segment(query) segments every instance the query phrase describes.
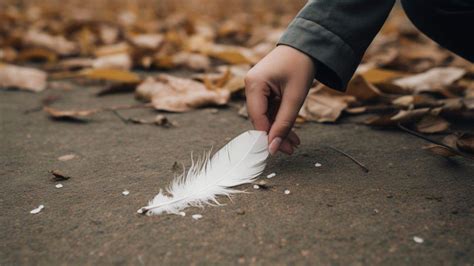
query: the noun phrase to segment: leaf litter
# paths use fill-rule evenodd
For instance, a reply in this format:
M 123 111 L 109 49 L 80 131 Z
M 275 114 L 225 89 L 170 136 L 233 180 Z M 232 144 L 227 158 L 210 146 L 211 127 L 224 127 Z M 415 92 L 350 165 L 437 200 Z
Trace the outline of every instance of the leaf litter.
M 102 87 L 97 96 L 133 92 L 136 98 L 147 103 L 138 107 L 131 106 L 127 108 L 151 108 L 161 111 L 181 113 L 208 106 L 227 106 L 233 101 L 242 99 L 246 72 L 271 50 L 302 3 L 288 0 L 284 16 L 271 12 L 264 18 L 249 9 L 236 11 L 208 8 L 215 16 L 189 15 L 194 9 L 193 3 L 167 14 L 158 8 L 156 13 L 147 13 L 155 8 L 155 3 L 146 3 L 147 8 L 137 10 L 118 2 L 106 3 L 107 8 L 84 8 L 67 2 L 64 6 L 50 5 L 45 2 L 38 4 L 27 2 L 20 6 L 8 3 L 1 12 L 0 21 L 2 36 L 0 50 L 0 87 L 39 92 L 53 89 L 58 82 L 85 84 L 97 84 Z M 345 94 L 336 91 L 318 82 L 313 84 L 297 118 L 297 127 L 309 122 L 334 123 L 362 118 L 364 124 L 375 127 L 396 128 L 401 124 L 423 134 L 450 133 L 460 119 L 471 124 L 474 119 L 474 68 L 472 64 L 454 55 L 426 38 L 411 25 L 406 18 L 395 12 L 389 19 L 366 53 Z M 122 107 L 107 107 L 76 109 L 56 109 L 53 102 L 40 104 L 45 113 L 56 120 L 85 121 L 102 112 L 127 109 Z M 456 146 L 446 149 L 456 149 L 462 154 L 473 153 L 471 132 L 460 132 Z M 126 118 L 128 122 L 140 124 L 155 124 L 168 127 L 174 124 L 163 117 L 156 119 Z M 237 111 L 241 117 L 249 117 L 244 106 Z M 175 71 L 188 71 L 186 75 L 176 76 Z M 118 12 L 108 12 L 113 6 Z M 437 146 L 431 150 L 443 150 Z

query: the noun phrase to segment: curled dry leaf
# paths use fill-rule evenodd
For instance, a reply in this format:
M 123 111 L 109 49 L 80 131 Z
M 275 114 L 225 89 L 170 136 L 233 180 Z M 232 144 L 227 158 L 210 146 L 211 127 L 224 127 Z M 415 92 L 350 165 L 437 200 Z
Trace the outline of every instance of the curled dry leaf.
M 346 94 L 351 95 L 355 97 L 359 100 L 364 101 L 372 100 L 377 98 L 382 95 L 381 94 L 380 90 L 366 80 L 365 79 L 362 75 L 357 75 L 349 82 Z
M 169 120 L 168 119 L 166 116 L 162 115 L 157 115 L 153 120 L 149 120 L 136 118 L 130 118 L 126 120 L 129 121 L 135 124 L 153 124 L 157 126 L 167 127 L 165 128 L 173 127 L 177 125 L 176 123 Z
M 192 70 L 200 71 L 207 70 L 210 68 L 211 64 L 210 58 L 206 56 L 201 54 L 185 52 L 180 52 L 173 56 L 173 57 L 172 61 L 175 66 L 179 66 L 191 69 Z
M 393 100 L 392 102 L 395 106 L 402 107 L 407 107 L 411 106 L 418 107 L 434 107 L 441 106 L 442 104 L 433 98 L 427 95 L 420 94 L 418 95 L 407 95 L 399 97 Z
M 114 69 L 85 69 L 77 73 L 72 74 L 72 77 L 81 77 L 89 79 L 103 80 L 110 81 L 128 83 L 137 83 L 142 79 L 138 75 L 132 72 L 122 70 Z
M 23 41 L 26 45 L 47 48 L 51 50 L 56 52 L 61 55 L 70 55 L 75 54 L 79 52 L 79 48 L 75 43 L 70 41 L 66 39 L 62 36 L 53 36 L 47 33 L 34 30 L 30 30 L 23 36 Z
M 0 88 L 14 88 L 38 92 L 42 91 L 46 89 L 47 83 L 47 73 L 43 71 L 32 68 L 22 67 L 0 63 Z
M 441 145 L 435 144 L 428 144 L 424 146 L 423 149 L 427 150 L 434 154 L 443 156 L 444 157 L 451 157 L 461 155 L 455 150 Z
M 67 119 L 78 120 L 82 120 L 87 117 L 101 111 L 100 109 L 80 110 L 59 110 L 51 107 L 45 106 L 43 109 L 49 116 L 55 119 Z
M 416 124 L 416 129 L 418 132 L 425 133 L 438 133 L 443 132 L 449 129 L 450 123 L 444 119 L 438 116 L 430 115 L 428 115 L 424 117 Z
M 136 92 L 137 97 L 151 102 L 155 109 L 176 112 L 182 112 L 189 111 L 196 108 L 209 105 L 223 105 L 227 104 L 230 98 L 230 93 L 226 90 L 208 90 L 202 83 L 189 79 L 181 78 L 163 74 L 154 79 L 150 77 L 138 86 Z
M 453 67 L 440 67 L 438 68 L 434 68 L 423 73 L 398 79 L 392 83 L 396 85 L 410 90 L 416 93 L 424 91 L 439 91 L 443 89 L 447 86 L 451 84 L 462 77 L 466 72 L 464 69 Z
M 125 53 L 119 53 L 115 54 L 106 55 L 99 57 L 92 62 L 92 67 L 98 69 L 112 69 L 127 70 L 131 69 L 132 65 L 132 60 L 129 54 Z
M 53 175 L 52 180 L 55 181 L 63 181 L 67 180 L 71 178 L 70 176 L 64 174 L 58 170 L 50 170 L 49 172 Z
M 348 106 L 348 104 L 355 101 L 355 98 L 352 96 L 345 95 L 336 91 L 332 90 L 321 84 L 320 84 L 314 88 L 311 88 L 305 101 L 299 113 L 304 119 L 308 121 L 325 122 L 334 122 L 338 119 L 344 109 L 345 110 Z
M 456 145 L 460 150 L 471 153 L 474 153 L 474 134 L 470 133 L 464 133 L 466 134 L 462 134 L 458 139 L 457 138 Z
M 395 115 L 390 118 L 393 121 L 399 123 L 408 123 L 415 122 L 420 119 L 426 114 L 430 112 L 430 108 L 421 108 L 419 109 L 405 110 L 401 110 Z
M 158 49 L 163 43 L 165 39 L 164 40 L 164 36 L 161 34 L 140 34 L 129 37 L 130 41 L 133 45 L 134 45 L 140 48 L 154 50 Z

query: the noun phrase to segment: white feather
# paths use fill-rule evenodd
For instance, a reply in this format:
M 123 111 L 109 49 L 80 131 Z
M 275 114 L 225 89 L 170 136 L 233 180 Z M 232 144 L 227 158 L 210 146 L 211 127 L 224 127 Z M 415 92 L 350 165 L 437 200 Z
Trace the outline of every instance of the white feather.
M 164 195 L 162 190 L 150 201 L 148 206 L 139 209 L 137 213 L 146 213 L 149 215 L 156 215 L 164 213 L 178 214 L 183 209 L 190 206 L 194 206 L 201 207 L 205 205 L 221 205 L 217 200 L 218 195 L 230 196 L 233 193 L 242 192 L 231 187 L 253 182 L 263 171 L 265 167 L 268 154 L 268 138 L 266 132 L 252 130 L 243 133 L 232 140 L 210 158 L 210 153 L 206 154 L 196 162 L 192 160 L 192 164 L 188 171 L 177 177 L 173 181 L 167 191 L 171 196 Z

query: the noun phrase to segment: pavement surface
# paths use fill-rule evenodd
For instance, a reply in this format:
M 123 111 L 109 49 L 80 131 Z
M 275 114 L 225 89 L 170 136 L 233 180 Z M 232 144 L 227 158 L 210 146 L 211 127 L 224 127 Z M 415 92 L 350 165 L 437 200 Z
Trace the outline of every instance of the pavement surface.
M 239 187 L 252 193 L 235 195 L 232 200 L 221 198 L 225 206 L 186 209 L 186 216 L 167 215 L 150 217 L 140 215 L 135 212 L 173 179 L 175 161 L 190 166 L 190 151 L 201 152 L 224 145 L 228 140 L 251 127 L 248 121 L 238 116 L 235 107 L 219 109 L 217 113 L 211 109 L 202 109 L 184 114 L 167 114 L 168 118 L 178 123 L 179 127 L 167 129 L 151 125 L 124 124 L 112 113 L 97 114 L 88 123 L 54 122 L 42 112 L 22 113 L 38 105 L 42 97 L 57 93 L 64 97 L 53 105 L 59 108 L 82 108 L 136 103 L 131 94 L 114 95 L 98 98 L 94 94 L 99 87 L 83 88 L 68 91 L 50 90 L 39 94 L 0 90 L 1 153 L 0 159 L 0 265 L 235 265 L 358 265 L 377 264 L 402 265 L 474 265 L 474 162 L 460 158 L 449 161 L 420 149 L 425 142 L 402 132 L 373 129 L 353 124 L 306 124 L 297 130 L 304 142 L 294 156 L 278 155 L 270 159 L 262 179 L 268 182 L 269 189 L 254 190 L 251 184 Z M 72 177 L 63 183 L 63 188 L 57 189 L 48 172 L 54 168 Z M 370 170 L 367 174 L 350 160 L 326 146 L 340 148 L 365 164 Z M 153 118 L 156 112 L 142 109 L 120 112 L 127 117 Z M 76 158 L 68 161 L 59 161 L 58 156 L 75 153 Z M 46 207 L 37 215 L 29 212 L 41 204 Z M 191 214 L 203 214 L 200 220 L 193 220 Z M 273 171 L 277 174 L 271 180 L 264 177 Z M 121 195 L 124 190 L 131 192 L 128 196 Z

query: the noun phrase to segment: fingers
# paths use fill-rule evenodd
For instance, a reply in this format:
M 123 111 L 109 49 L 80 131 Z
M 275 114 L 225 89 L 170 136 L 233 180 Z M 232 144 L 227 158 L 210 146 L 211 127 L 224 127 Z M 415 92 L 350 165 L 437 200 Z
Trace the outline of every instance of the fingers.
M 270 90 L 265 83 L 255 82 L 251 80 L 246 79 L 246 96 L 247 110 L 251 121 L 255 129 L 268 132 L 270 128 L 270 122 L 267 115 L 268 103 L 268 95 L 270 94 Z
M 269 134 L 269 150 L 272 155 L 276 153 L 284 142 L 283 140 L 287 139 L 297 145 L 300 143 L 299 139 L 294 132 L 291 135 L 291 130 L 296 119 L 299 111 L 306 95 L 306 93 L 300 88 L 295 88 L 289 87 L 285 89 L 283 96 L 281 104 L 277 114 L 274 122 L 271 127 Z M 286 152 L 290 149 L 285 148 Z

